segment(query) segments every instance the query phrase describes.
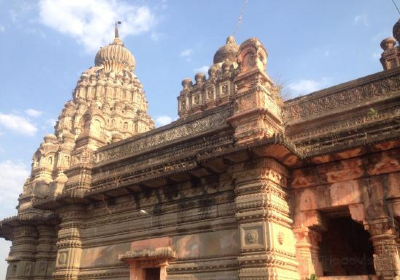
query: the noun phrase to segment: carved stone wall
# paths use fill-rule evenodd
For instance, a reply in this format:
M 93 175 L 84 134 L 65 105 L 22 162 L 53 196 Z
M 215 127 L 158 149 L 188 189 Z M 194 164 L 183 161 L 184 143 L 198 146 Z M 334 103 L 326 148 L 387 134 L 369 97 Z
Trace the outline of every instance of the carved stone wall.
M 52 279 L 52 274 L 54 270 L 54 264 L 56 251 L 55 244 L 55 238 L 56 234 L 54 226 L 48 225 L 44 225 L 37 227 L 29 225 L 18 225 L 13 230 L 13 240 L 9 256 L 6 260 L 9 264 L 7 272 L 7 279 L 33 279 L 41 280 Z
M 79 267 L 79 279 L 101 279 L 105 278 L 122 279 L 128 279 L 129 268 L 118 260 L 118 256 L 132 250 L 153 250 L 170 246 L 177 256 L 166 265 L 166 271 L 169 279 L 210 279 L 211 275 L 220 279 L 238 279 L 237 271 L 238 267 L 237 258 L 239 251 L 239 235 L 236 225 L 234 195 L 231 175 L 227 174 L 222 175 L 209 177 L 154 189 L 149 188 L 136 196 L 127 195 L 119 197 L 112 202 L 107 198 L 97 203 L 86 206 L 86 210 L 72 209 L 59 210 L 63 220 L 59 234 L 57 262 L 55 276 L 59 278 L 66 277 L 74 277 Z M 144 260 L 140 267 L 158 267 L 158 263 Z M 81 218 L 83 213 L 85 218 Z
M 370 233 L 375 252 L 374 259 L 376 274 L 384 279 L 395 279 L 399 274 L 399 255 L 397 239 L 399 232 L 398 227 L 399 211 L 397 202 L 400 198 L 400 190 L 397 179 L 399 177 L 400 165 L 398 160 L 399 148 L 393 148 L 375 153 L 352 157 L 338 161 L 292 170 L 291 192 L 293 200 L 292 208 L 294 219 L 294 232 L 296 233 L 298 258 L 305 261 L 301 268 L 301 275 L 305 277 L 312 274 L 322 276 L 321 264 L 318 259 L 319 242 L 321 241 L 320 234 L 326 230 L 326 224 L 323 218 L 328 208 L 330 212 L 346 210 L 353 220 L 362 224 L 366 230 Z M 351 155 L 350 151 L 347 155 Z

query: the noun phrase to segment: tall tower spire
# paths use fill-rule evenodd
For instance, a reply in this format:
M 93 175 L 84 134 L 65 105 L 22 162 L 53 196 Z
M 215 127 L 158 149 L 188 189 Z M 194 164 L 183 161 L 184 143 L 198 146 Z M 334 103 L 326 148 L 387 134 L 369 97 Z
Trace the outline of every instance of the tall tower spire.
M 47 135 L 34 155 L 32 174 L 25 184 L 19 207 L 20 212 L 33 211 L 31 207 L 32 198 L 55 197 L 62 193 L 68 192 L 78 195 L 85 192 L 90 187 L 89 182 L 94 153 L 99 148 L 154 128 L 154 123 L 147 112 L 148 106 L 142 85 L 134 73 L 135 65 L 135 59 L 131 52 L 123 46 L 122 41 L 119 37 L 118 26 L 119 22 L 115 23 L 115 37 L 113 43 L 100 49 L 95 57 L 95 65 L 82 73 L 73 93 L 73 99 L 66 103 L 57 121 L 54 134 Z

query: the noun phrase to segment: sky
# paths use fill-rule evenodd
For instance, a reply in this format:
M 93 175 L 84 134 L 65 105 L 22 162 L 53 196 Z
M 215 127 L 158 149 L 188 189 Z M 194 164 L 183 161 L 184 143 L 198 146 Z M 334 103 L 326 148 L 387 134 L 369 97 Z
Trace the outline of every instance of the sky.
M 29 175 L 32 156 L 45 135 L 54 131 L 53 126 L 65 102 L 69 100 L 81 73 L 93 65 L 96 51 L 113 40 L 114 21 L 121 20 L 120 34 L 126 46 L 136 58 L 136 74 L 144 86 L 149 106 L 149 112 L 159 127 L 177 119 L 177 97 L 181 89 L 181 81 L 187 77 L 194 79 L 196 72 L 207 72 L 216 51 L 234 31 L 245 0 L 27 0 L 0 0 L 0 214 L 0 220 L 16 214 L 17 199 L 25 180 Z M 268 51 L 267 73 L 276 83 L 283 85 L 289 98 L 304 94 L 381 71 L 382 67 L 379 61 L 381 52 L 380 43 L 383 39 L 392 35 L 392 27 L 399 17 L 391 0 L 341 0 L 331 1 L 309 0 L 249 0 L 235 37 L 238 44 L 251 37 L 258 37 Z M 3 260 L 7 257 L 10 243 L 0 239 L 0 280 L 5 278 L 6 264 Z

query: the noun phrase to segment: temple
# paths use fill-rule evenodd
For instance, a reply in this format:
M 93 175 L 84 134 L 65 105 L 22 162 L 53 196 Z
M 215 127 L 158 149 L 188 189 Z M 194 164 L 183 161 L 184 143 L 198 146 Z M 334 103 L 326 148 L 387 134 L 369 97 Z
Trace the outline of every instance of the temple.
M 83 73 L 78 81 L 71 100 L 66 103 L 59 117 L 53 134 L 47 135 L 33 156 L 32 170 L 19 198 L 18 215 L 0 221 L 0 236 L 12 242 L 8 263 L 7 280 L 88 279 L 152 280 L 239 279 L 255 280 L 314 279 L 336 280 L 343 279 L 400 279 L 400 186 L 400 46 L 400 20 L 393 28 L 393 36 L 382 41 L 383 52 L 380 60 L 384 71 L 289 100 L 282 100 L 281 89 L 266 73 L 268 52 L 258 38 L 251 38 L 238 45 L 231 35 L 222 47 L 217 50 L 207 76 L 201 73 L 183 80 L 178 99 L 179 120 L 157 129 L 147 112 L 148 106 L 141 83 L 134 73 L 136 60 L 119 37 L 117 28 L 114 41 L 99 50 L 95 58 L 95 65 Z

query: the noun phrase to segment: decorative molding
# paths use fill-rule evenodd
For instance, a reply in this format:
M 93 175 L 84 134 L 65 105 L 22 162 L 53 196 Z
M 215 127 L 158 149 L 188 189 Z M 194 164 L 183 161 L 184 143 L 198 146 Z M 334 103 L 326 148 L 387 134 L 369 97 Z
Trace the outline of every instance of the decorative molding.
M 198 134 L 217 127 L 226 123 L 226 119 L 232 115 L 232 109 L 229 107 L 222 110 L 218 111 L 210 115 L 188 122 L 183 123 L 167 130 L 160 131 L 157 133 L 148 133 L 150 134 L 138 138 L 126 143 L 98 151 L 96 155 L 96 162 L 97 164 L 118 158 L 120 159 L 142 150 L 147 149 L 179 139 L 189 136 L 194 136 Z
M 285 103 L 283 108 L 284 112 L 284 118 L 285 122 L 298 121 L 321 114 L 325 114 L 336 109 L 345 108 L 354 105 L 362 104 L 363 102 L 381 99 L 396 95 L 400 87 L 400 75 L 396 72 L 390 74 L 386 73 L 367 77 L 363 79 L 352 82 L 348 85 L 339 86 L 328 89 L 309 95 L 291 100 Z
M 339 133 L 344 130 L 352 129 L 356 129 L 362 126 L 370 124 L 376 126 L 377 123 L 387 120 L 391 121 L 396 118 L 400 118 L 400 106 L 395 106 L 390 108 L 381 110 L 376 110 L 374 114 L 368 114 L 368 111 L 364 114 L 338 121 L 334 122 L 325 123 L 317 126 L 313 126 L 309 128 L 303 129 L 299 132 L 293 133 L 290 137 L 291 140 L 296 142 L 309 140 L 316 141 L 315 137 L 321 137 L 326 138 L 335 133 Z

